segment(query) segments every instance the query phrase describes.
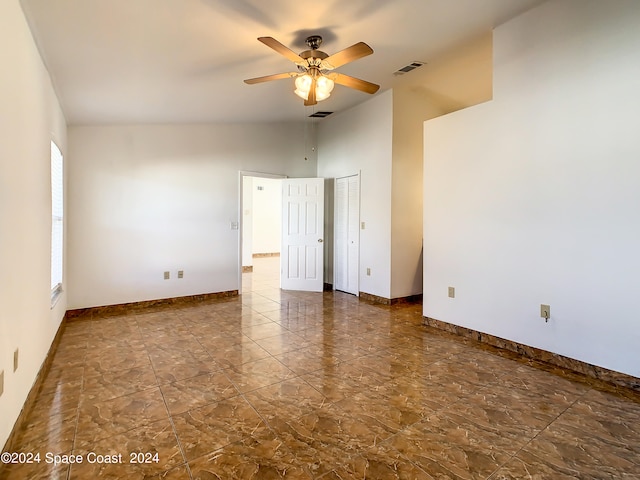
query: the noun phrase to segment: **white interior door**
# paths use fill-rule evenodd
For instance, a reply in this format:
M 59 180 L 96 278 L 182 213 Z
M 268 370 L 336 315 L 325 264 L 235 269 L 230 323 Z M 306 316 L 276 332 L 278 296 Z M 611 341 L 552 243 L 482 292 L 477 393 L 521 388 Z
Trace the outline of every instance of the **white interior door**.
M 282 197 L 283 203 L 282 230 L 281 269 L 281 289 L 296 290 L 323 292 L 324 220 L 324 178 L 311 178 L 299 179 L 283 179 L 282 184 Z
M 335 240 L 334 251 L 334 289 L 357 295 L 359 294 L 359 230 L 360 197 L 359 190 L 360 186 L 359 175 L 335 179 L 335 190 L 334 236 Z

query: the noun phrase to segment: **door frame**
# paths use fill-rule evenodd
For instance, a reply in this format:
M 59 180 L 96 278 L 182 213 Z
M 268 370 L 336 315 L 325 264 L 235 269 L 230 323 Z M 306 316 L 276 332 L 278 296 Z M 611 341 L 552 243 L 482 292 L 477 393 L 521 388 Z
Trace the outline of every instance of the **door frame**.
M 239 224 L 238 247 L 238 268 L 237 272 L 238 278 L 238 292 L 240 296 L 242 293 L 242 258 L 244 234 L 244 206 L 243 202 L 244 194 L 244 177 L 253 177 L 275 179 L 283 179 L 290 178 L 286 175 L 282 174 L 275 174 L 262 172 L 246 171 L 240 170 L 238 179 L 239 183 L 238 214 Z

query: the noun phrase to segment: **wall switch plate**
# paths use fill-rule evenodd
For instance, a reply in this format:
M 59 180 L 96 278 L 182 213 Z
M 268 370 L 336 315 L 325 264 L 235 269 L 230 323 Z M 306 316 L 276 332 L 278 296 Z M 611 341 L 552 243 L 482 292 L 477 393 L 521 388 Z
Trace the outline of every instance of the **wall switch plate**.
M 369 276 L 371 275 L 371 270 L 372 269 L 368 268 L 366 270 L 366 275 Z
M 19 353 L 19 349 L 17 349 L 14 351 L 13 360 L 13 371 L 15 372 L 18 368 Z
M 2 371 L 0 371 L 0 396 L 2 396 L 4 389 L 4 370 Z
M 448 287 L 448 297 L 451 298 L 455 298 L 455 288 L 453 287 Z
M 170 279 L 170 273 L 169 271 L 165 271 L 164 274 L 164 280 L 166 280 Z
M 179 270 L 177 274 L 178 279 L 180 279 L 184 278 L 184 272 L 183 270 Z
M 546 320 L 544 321 L 548 321 L 550 317 L 550 307 L 549 305 L 541 304 L 540 309 L 540 316 Z

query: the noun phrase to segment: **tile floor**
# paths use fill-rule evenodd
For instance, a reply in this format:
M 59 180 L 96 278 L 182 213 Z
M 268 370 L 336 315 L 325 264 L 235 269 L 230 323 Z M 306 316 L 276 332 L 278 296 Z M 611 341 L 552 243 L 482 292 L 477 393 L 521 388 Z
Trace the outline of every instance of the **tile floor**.
M 309 294 L 280 291 L 277 287 L 277 259 L 256 259 L 255 273 L 245 274 L 243 296 L 210 304 L 69 322 L 25 428 L 18 433 L 19 451 L 41 454 L 41 463 L 0 466 L 0 479 L 298 479 L 603 479 L 640 478 L 640 403 L 636 399 L 605 392 L 570 375 L 561 377 L 524 361 L 423 326 L 420 305 L 377 306 L 342 293 Z M 46 462 L 49 455 L 81 455 L 82 463 L 54 465 Z

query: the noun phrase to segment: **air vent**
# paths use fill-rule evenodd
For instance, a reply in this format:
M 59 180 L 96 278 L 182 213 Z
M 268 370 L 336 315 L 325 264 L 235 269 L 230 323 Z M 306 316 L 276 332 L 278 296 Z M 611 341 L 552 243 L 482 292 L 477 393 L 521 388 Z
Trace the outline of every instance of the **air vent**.
M 403 75 L 424 65 L 426 62 L 415 61 L 410 64 L 406 66 L 401 68 L 395 72 L 394 71 L 394 75 Z
M 320 112 L 316 112 L 311 115 L 309 115 L 309 117 L 314 118 L 324 118 L 332 114 L 334 112 L 318 111 Z

